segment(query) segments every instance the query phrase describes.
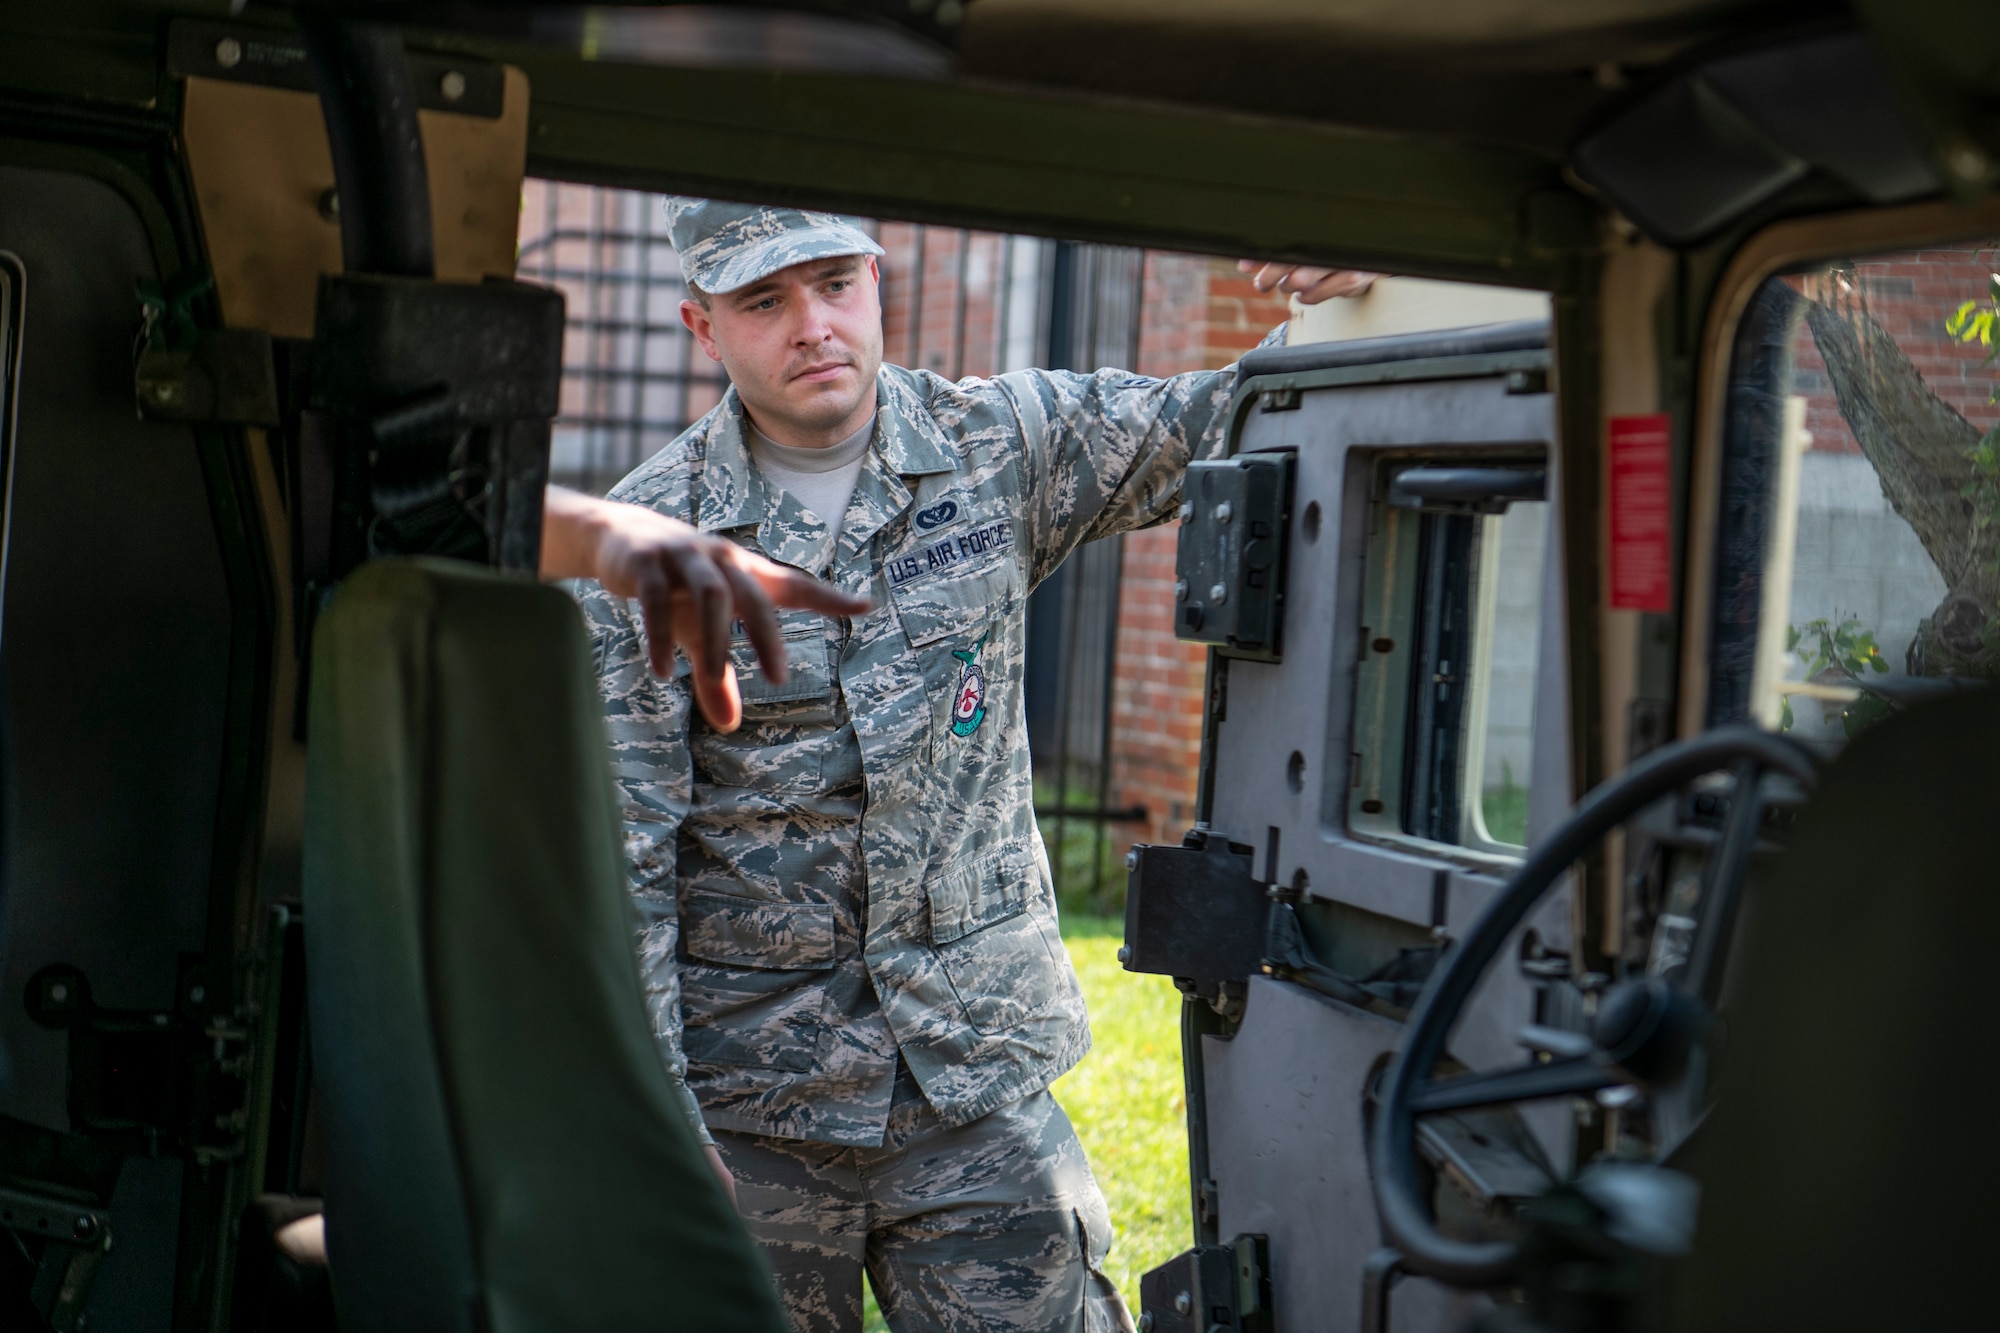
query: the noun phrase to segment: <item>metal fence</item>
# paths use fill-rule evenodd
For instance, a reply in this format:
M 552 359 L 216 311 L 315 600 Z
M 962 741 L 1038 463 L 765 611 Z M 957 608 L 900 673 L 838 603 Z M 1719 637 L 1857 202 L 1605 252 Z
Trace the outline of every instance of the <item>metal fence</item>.
M 658 195 L 536 180 L 525 189 L 518 266 L 520 277 L 560 287 L 568 299 L 562 404 L 553 442 L 552 475 L 560 483 L 600 495 L 717 403 L 727 380 L 681 324 L 679 308 L 687 293 Z M 886 357 L 957 379 L 1036 366 L 1071 369 L 1137 365 L 1143 314 L 1145 255 L 1139 250 L 894 222 L 866 224 L 887 251 L 881 264 Z M 1122 543 L 1109 541 L 1085 546 L 1030 597 L 1026 705 L 1044 829 L 1064 895 L 1104 901 L 1108 820 L 1144 817 L 1143 811 L 1111 809 L 1113 692 Z
M 562 288 L 568 303 L 561 412 L 553 441 L 552 474 L 561 483 L 599 494 L 673 439 L 717 402 L 727 382 L 720 367 L 706 358 L 682 324 L 678 307 L 687 294 L 657 195 L 532 180 L 525 193 L 517 266 L 520 277 Z

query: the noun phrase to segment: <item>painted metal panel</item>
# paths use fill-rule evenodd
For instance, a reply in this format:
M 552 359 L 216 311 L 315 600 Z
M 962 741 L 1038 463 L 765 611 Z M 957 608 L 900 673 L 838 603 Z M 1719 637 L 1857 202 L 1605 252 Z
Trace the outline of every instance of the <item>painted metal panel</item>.
M 1470 450 L 1543 446 L 1555 502 L 1560 482 L 1552 396 L 1510 391 L 1505 373 L 1468 358 L 1464 377 L 1308 388 L 1294 410 L 1245 412 L 1237 450 L 1292 449 L 1297 455 L 1283 660 L 1229 662 L 1225 713 L 1214 734 L 1212 827 L 1258 849 L 1255 873 L 1268 883 L 1303 883 L 1309 896 L 1460 934 L 1504 882 L 1507 859 L 1412 841 L 1369 841 L 1348 831 L 1347 816 L 1372 452 L 1433 446 Z M 1402 1025 L 1274 980 L 1252 978 L 1241 1027 L 1232 1039 L 1203 1039 L 1210 1170 L 1216 1182 L 1221 1237 L 1257 1231 L 1270 1235 L 1278 1328 L 1284 1333 L 1358 1328 L 1364 1263 L 1381 1242 L 1368 1175 L 1363 1127 L 1365 1086 L 1398 1042 Z M 1531 840 L 1567 809 L 1570 789 L 1561 539 L 1554 502 L 1545 555 L 1528 803 Z M 1517 968 L 1503 965 L 1489 974 L 1453 1041 L 1453 1054 L 1475 1068 L 1520 1063 L 1517 1032 L 1533 1018 L 1533 987 Z M 1406 1278 L 1396 1289 L 1392 1328 L 1455 1327 L 1469 1311 L 1463 1299 L 1427 1282 Z M 1559 1165 L 1567 1159 L 1567 1106 L 1532 1108 L 1527 1120 Z M 1548 947 L 1565 949 L 1570 935 L 1566 895 L 1556 894 L 1530 924 Z

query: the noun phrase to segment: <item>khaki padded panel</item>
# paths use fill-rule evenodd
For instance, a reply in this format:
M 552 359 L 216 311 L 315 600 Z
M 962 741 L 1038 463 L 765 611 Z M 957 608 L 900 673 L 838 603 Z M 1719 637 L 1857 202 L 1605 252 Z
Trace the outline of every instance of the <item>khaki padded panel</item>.
M 320 199 L 335 183 L 319 100 L 311 93 L 190 76 L 186 81 L 182 130 L 196 202 L 225 324 L 292 338 L 311 338 L 318 277 L 342 269 L 339 225 L 320 214 Z M 514 275 L 520 201 L 525 169 L 529 84 L 521 70 L 506 66 L 502 113 L 497 119 L 433 110 L 419 110 L 431 198 L 437 277 L 467 283 Z
M 492 1333 L 691 1329 L 777 1333 L 786 1326 L 761 1257 L 722 1193 L 676 1101 L 642 1004 L 612 778 L 592 660 L 575 604 L 560 591 L 451 561 L 385 560 L 365 565 L 345 582 L 316 626 L 313 658 L 304 897 L 314 1063 L 329 1138 L 326 1239 L 344 1329 L 472 1329 L 478 1307 Z

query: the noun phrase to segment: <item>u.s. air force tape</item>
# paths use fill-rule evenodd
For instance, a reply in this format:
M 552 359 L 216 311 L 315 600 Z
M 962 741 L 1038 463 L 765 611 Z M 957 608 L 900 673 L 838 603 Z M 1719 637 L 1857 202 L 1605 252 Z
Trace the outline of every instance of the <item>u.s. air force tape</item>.
M 1011 522 L 1000 521 L 961 532 L 909 553 L 892 556 L 885 565 L 891 585 L 900 586 L 911 581 L 958 565 L 982 555 L 1012 546 L 1013 537 Z

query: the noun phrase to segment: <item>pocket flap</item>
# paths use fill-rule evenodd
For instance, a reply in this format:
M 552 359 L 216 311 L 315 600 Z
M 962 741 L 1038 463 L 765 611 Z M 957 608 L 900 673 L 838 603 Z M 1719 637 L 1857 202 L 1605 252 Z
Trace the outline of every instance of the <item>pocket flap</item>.
M 1010 614 L 1019 600 L 1021 577 L 1010 553 L 988 558 L 987 563 L 961 573 L 941 571 L 934 576 L 913 579 L 890 589 L 895 608 L 912 646 L 921 647 L 950 636 L 961 635 Z
M 755 648 L 744 634 L 732 639 L 729 656 L 738 680 L 740 695 L 745 705 L 775 703 L 825 698 L 832 692 L 832 668 L 825 624 L 817 616 L 799 622 L 787 615 L 780 620 L 789 673 L 784 685 L 773 684 L 763 673 Z
M 681 937 L 688 955 L 701 961 L 725 965 L 780 970 L 828 969 L 836 963 L 834 913 L 830 905 L 761 902 L 692 889 L 682 893 L 680 901 Z
M 928 888 L 933 944 L 945 944 L 1024 911 L 1028 903 L 1033 862 L 1012 849 L 1002 849 L 938 876 Z

